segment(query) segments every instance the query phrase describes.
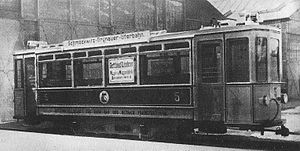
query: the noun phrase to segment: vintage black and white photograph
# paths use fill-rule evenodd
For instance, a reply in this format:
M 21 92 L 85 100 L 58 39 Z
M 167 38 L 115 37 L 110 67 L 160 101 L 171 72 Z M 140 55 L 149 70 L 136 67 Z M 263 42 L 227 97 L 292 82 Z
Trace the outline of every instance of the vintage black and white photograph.
M 270 150 L 296 151 L 300 150 L 300 0 L 0 0 L 0 151 L 219 151 Z

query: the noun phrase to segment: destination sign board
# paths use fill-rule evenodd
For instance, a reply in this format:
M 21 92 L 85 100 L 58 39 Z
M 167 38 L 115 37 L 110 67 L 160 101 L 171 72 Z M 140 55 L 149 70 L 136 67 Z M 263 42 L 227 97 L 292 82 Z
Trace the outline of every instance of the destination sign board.
M 109 83 L 130 83 L 134 82 L 134 78 L 135 66 L 134 57 L 123 57 L 119 58 L 110 58 L 108 61 L 109 79 Z
M 146 42 L 149 40 L 150 36 L 150 31 L 142 31 L 140 32 L 127 33 L 121 34 L 113 35 L 98 37 L 96 37 L 81 39 L 72 40 L 64 41 L 63 44 L 65 50 L 72 49 L 88 48 L 95 47 L 108 46 L 125 44 L 142 42 Z

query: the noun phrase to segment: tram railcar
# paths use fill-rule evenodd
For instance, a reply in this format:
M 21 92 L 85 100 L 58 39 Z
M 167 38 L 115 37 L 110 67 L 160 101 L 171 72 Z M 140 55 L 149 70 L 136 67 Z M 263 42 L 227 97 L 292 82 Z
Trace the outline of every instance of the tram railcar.
M 190 132 L 197 127 L 200 131 L 213 132 L 225 132 L 228 125 L 246 129 L 263 130 L 267 127 L 284 125 L 281 118 L 281 104 L 287 102 L 287 95 L 281 93 L 282 65 L 281 32 L 278 28 L 261 25 L 244 25 L 170 33 L 163 31 L 154 32 L 146 31 L 107 36 L 73 40 L 68 40 L 56 45 L 45 45 L 30 49 L 15 52 L 14 56 L 15 68 L 15 117 L 31 121 L 36 119 L 69 121 L 78 123 L 83 130 L 105 133 L 137 135 L 153 135 L 168 131 L 180 134 Z

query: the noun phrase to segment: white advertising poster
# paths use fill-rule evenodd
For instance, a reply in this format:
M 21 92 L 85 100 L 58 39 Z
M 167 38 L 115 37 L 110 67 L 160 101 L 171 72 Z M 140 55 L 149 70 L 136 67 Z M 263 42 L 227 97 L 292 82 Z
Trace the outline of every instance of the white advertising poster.
M 109 68 L 108 66 L 109 74 L 109 83 L 130 83 L 134 82 L 134 78 L 135 66 L 134 57 L 123 57 L 121 58 L 112 58 L 108 60 L 108 62 Z

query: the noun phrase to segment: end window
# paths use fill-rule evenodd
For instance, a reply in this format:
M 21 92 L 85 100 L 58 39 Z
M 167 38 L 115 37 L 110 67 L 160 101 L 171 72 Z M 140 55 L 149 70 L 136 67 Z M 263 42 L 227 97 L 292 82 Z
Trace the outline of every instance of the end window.
M 277 39 L 270 39 L 270 47 L 269 51 L 271 52 L 269 52 L 270 58 L 270 73 L 271 81 L 279 81 L 280 79 L 280 70 L 279 65 L 280 61 L 279 54 L 279 40 Z
M 249 82 L 249 42 L 248 38 L 239 38 L 237 39 L 228 39 L 227 42 L 226 60 L 227 70 L 227 74 L 226 76 L 227 82 Z
M 266 38 L 258 37 L 257 36 L 255 44 L 256 48 L 256 80 L 259 82 L 266 82 L 267 80 L 267 40 Z

